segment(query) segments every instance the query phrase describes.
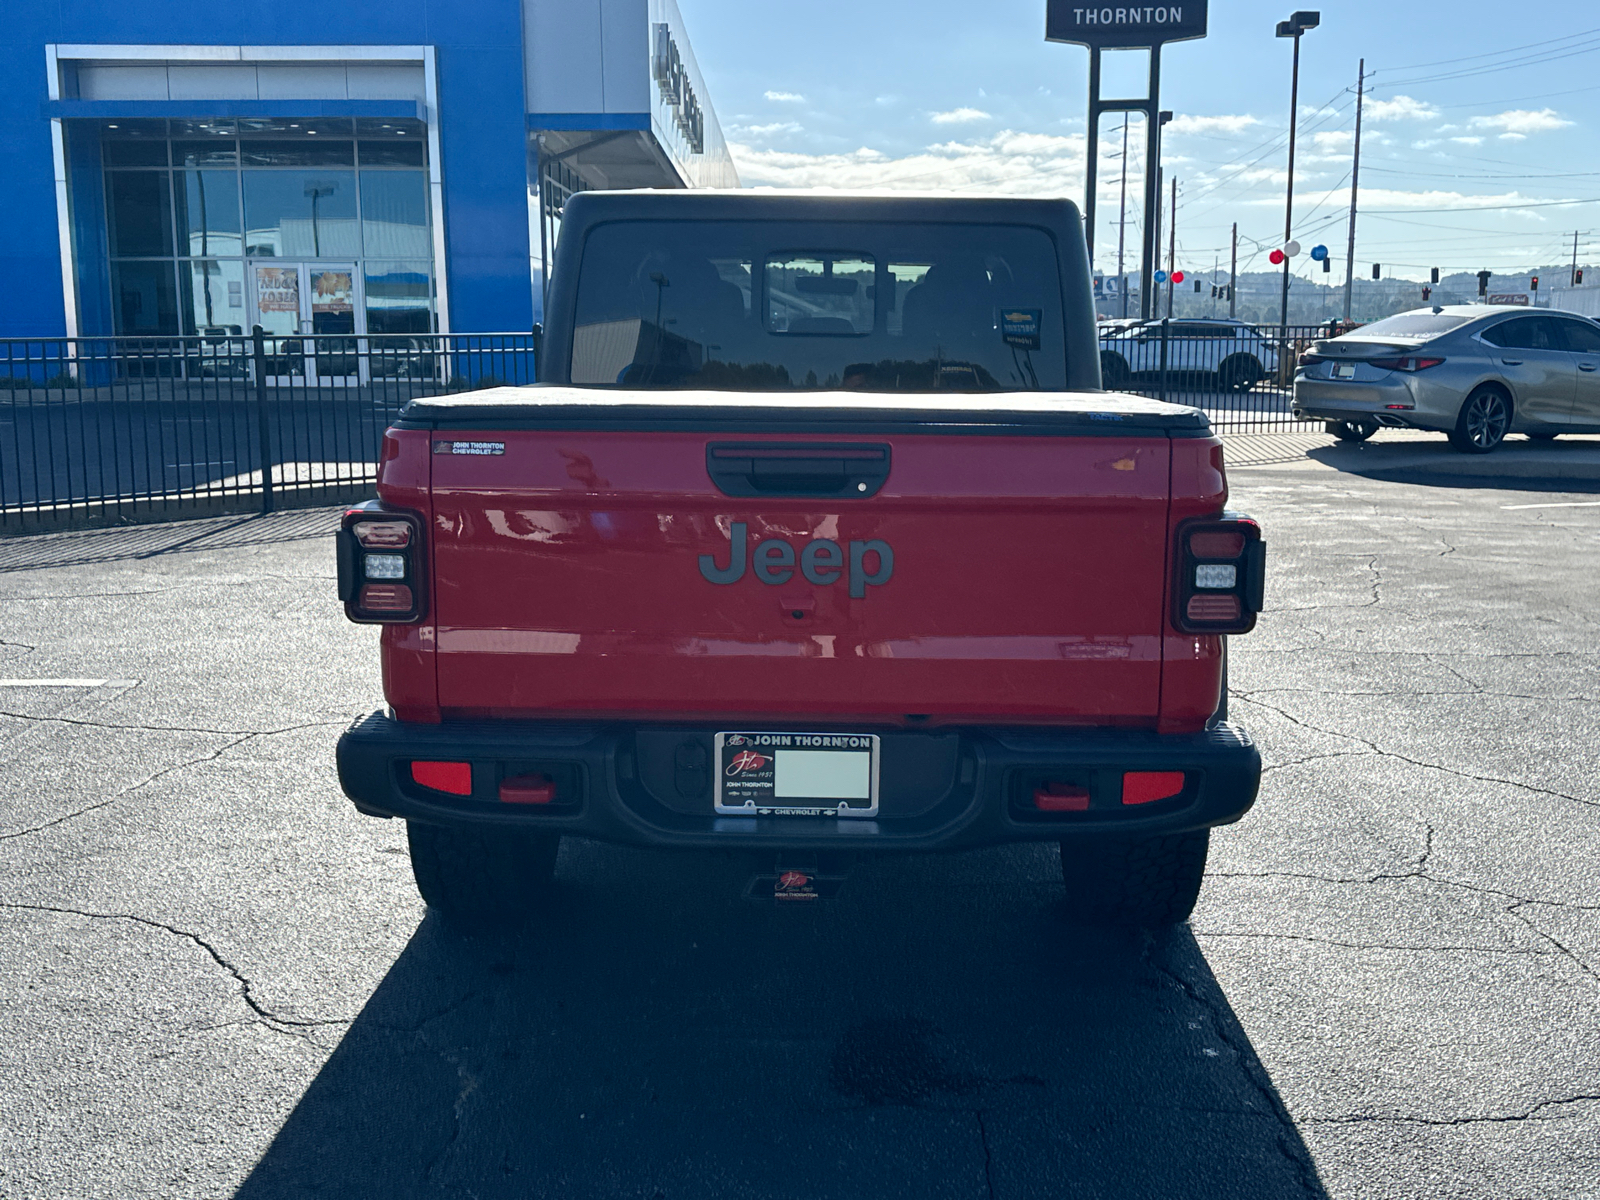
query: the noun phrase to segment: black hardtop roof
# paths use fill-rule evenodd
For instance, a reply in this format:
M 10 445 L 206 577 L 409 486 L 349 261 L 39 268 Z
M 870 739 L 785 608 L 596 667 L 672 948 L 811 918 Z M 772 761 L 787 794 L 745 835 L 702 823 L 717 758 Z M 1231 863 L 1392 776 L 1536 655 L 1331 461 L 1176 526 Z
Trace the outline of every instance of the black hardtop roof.
M 1207 416 L 1196 408 L 1130 395 L 1103 392 L 873 393 L 852 391 L 758 392 L 698 390 L 635 390 L 587 388 L 559 385 L 536 385 L 524 387 L 502 387 L 413 399 L 400 413 L 398 425 L 439 429 L 542 426 L 568 428 L 596 425 L 651 428 L 738 425 L 920 425 L 950 428 L 1024 428 L 1043 432 L 1204 436 L 1211 430 Z
M 1081 220 L 1076 205 L 1066 198 L 1031 198 L 892 193 L 731 189 L 641 190 L 578 192 L 567 201 L 562 223 L 586 224 L 625 219 L 730 220 L 869 220 L 1032 224 L 1059 227 Z

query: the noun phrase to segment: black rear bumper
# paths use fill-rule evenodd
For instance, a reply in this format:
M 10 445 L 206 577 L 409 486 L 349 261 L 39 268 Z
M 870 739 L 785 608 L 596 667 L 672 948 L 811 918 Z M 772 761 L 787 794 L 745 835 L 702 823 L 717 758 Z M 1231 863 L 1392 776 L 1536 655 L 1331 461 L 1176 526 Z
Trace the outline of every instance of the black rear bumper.
M 883 785 L 876 819 L 719 816 L 713 812 L 709 774 L 711 727 L 488 721 L 434 725 L 403 723 L 376 713 L 356 721 L 338 741 L 337 760 L 341 786 L 362 813 L 445 825 L 506 826 L 647 846 L 925 851 L 1102 834 L 1144 836 L 1182 832 L 1236 821 L 1257 797 L 1261 756 L 1246 733 L 1223 721 L 1195 735 L 1161 736 L 1146 731 L 976 728 L 881 732 Z M 1184 771 L 1185 787 L 1177 796 L 1133 807 L 1121 803 L 1123 771 Z M 473 794 L 461 797 L 419 786 L 411 777 L 413 759 L 471 762 Z M 500 780 L 529 773 L 545 774 L 556 784 L 556 802 L 549 805 L 504 804 L 497 799 Z M 1044 814 L 1033 808 L 1034 790 L 1048 781 L 1065 781 L 1089 790 L 1087 811 Z

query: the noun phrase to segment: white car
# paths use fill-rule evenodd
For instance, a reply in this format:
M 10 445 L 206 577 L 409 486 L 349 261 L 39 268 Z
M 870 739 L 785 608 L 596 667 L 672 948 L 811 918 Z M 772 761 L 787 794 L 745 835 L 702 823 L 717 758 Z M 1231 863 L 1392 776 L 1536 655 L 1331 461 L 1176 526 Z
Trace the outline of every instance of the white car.
M 1166 365 L 1170 376 L 1213 375 L 1220 389 L 1243 392 L 1277 373 L 1276 343 L 1250 324 L 1230 319 L 1174 319 L 1169 322 Z M 1122 388 L 1139 377 L 1159 374 L 1162 364 L 1162 321 L 1156 320 L 1118 331 L 1101 330 L 1100 344 L 1103 382 L 1106 388 Z

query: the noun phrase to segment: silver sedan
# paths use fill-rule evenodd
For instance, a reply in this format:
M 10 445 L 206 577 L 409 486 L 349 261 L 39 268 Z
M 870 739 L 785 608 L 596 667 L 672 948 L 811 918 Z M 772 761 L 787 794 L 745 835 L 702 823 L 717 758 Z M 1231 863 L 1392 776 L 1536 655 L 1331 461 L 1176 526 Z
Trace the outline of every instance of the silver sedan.
M 1382 426 L 1443 431 L 1460 451 L 1483 454 L 1496 448 L 1509 432 L 1548 440 L 1564 433 L 1600 433 L 1600 323 L 1562 312 L 1461 305 L 1419 309 L 1389 317 L 1312 346 L 1300 359 L 1295 374 L 1292 409 L 1295 418 L 1327 420 L 1333 433 L 1348 440 L 1363 440 Z

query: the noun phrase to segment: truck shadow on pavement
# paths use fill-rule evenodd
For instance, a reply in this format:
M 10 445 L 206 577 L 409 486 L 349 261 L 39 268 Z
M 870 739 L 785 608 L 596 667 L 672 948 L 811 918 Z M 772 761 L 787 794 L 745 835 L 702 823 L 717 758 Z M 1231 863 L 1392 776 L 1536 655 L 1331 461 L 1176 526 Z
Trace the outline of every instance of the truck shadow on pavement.
M 370 999 L 237 1194 L 249 1200 L 317 1194 L 347 1198 L 439 1195 L 601 1197 L 1187 1197 L 1326 1197 L 1311 1159 L 1187 927 L 1162 936 L 1074 930 L 1066 918 L 1053 846 L 1027 846 L 859 865 L 837 901 L 782 906 L 740 898 L 753 864 L 735 856 L 665 854 L 571 841 L 564 846 L 553 905 L 535 929 L 519 937 L 460 937 L 430 914 Z

